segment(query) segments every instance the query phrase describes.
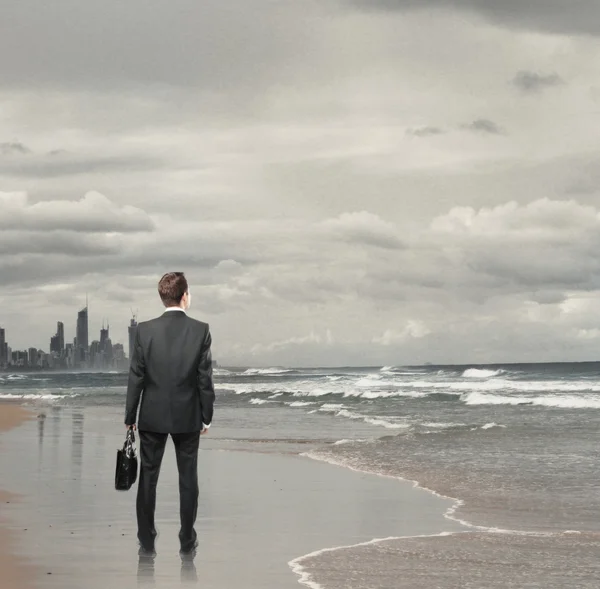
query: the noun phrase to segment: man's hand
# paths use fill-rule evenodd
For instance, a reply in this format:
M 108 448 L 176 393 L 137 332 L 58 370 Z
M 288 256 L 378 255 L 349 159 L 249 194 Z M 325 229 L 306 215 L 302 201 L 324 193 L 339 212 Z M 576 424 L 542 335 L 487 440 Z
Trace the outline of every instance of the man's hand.
M 200 435 L 202 435 L 207 434 L 209 430 L 210 429 L 205 427 L 201 430 Z
M 136 429 L 136 425 L 134 424 L 130 425 L 127 425 L 125 426 L 127 430 L 130 430 L 131 429 L 135 431 Z

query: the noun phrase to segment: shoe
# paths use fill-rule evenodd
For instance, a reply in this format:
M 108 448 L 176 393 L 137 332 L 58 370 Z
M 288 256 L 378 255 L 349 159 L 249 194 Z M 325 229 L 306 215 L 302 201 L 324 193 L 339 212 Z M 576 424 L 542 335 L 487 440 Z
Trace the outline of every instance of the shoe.
M 154 557 L 156 556 L 156 552 L 154 547 L 150 548 L 149 547 L 145 547 L 140 543 L 138 552 L 138 556 L 143 557 Z
M 179 554 L 183 557 L 195 556 L 197 547 L 198 547 L 198 541 L 194 540 L 190 545 L 181 547 Z

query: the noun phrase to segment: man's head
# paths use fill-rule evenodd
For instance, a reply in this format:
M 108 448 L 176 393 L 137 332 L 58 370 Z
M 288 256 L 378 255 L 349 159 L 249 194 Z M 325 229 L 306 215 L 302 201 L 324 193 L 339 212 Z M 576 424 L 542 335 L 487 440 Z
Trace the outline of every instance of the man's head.
M 169 307 L 178 306 L 186 310 L 190 307 L 191 301 L 191 296 L 186 278 L 183 272 L 168 272 L 160 280 L 158 284 L 158 291 L 161 299 L 165 307 Z

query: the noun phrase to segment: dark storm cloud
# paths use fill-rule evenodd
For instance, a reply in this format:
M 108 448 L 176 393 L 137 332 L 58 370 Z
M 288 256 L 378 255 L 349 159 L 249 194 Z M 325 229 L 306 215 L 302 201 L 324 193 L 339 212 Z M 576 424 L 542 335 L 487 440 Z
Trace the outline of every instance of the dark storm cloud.
M 526 71 L 519 71 L 515 76 L 512 82 L 516 88 L 525 93 L 537 93 L 546 88 L 565 84 L 561 77 L 556 74 L 543 75 L 536 72 Z
M 498 135 L 503 133 L 502 129 L 494 122 L 488 119 L 481 118 L 477 119 L 470 123 L 462 125 L 463 129 L 470 131 L 486 134 Z
M 21 155 L 25 155 L 31 153 L 30 149 L 27 146 L 20 142 L 0 142 L 0 155 L 4 156 L 16 154 Z
M 435 8 L 454 10 L 462 10 L 477 14 L 493 22 L 506 26 L 562 34 L 600 35 L 600 3 L 595 0 L 580 0 L 574 3 L 563 0 L 399 0 L 349 0 L 349 3 L 363 10 L 399 11 L 406 10 L 428 10 Z

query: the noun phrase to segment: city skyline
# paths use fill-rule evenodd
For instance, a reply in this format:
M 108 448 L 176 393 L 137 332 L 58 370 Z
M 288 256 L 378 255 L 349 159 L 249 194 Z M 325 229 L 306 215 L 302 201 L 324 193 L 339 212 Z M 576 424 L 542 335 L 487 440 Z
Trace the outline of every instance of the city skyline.
M 55 369 L 107 369 L 111 368 L 122 369 L 126 368 L 137 323 L 134 316 L 130 321 L 128 328 L 129 334 L 129 346 L 126 354 L 124 345 L 119 342 L 113 343 L 110 337 L 110 329 L 108 320 L 102 319 L 102 323 L 99 333 L 99 339 L 93 339 L 89 342 L 89 307 L 86 295 L 86 306 L 78 311 L 76 321 L 73 339 L 68 343 L 65 339 L 64 321 L 56 321 L 56 332 L 48 337 L 49 345 L 45 347 L 27 345 L 23 346 L 11 345 L 10 333 L 4 327 L 0 326 L 0 368 L 13 366 L 34 369 L 38 368 Z

